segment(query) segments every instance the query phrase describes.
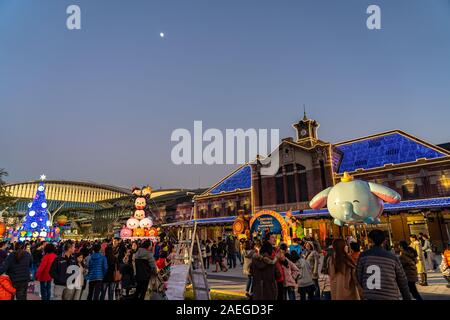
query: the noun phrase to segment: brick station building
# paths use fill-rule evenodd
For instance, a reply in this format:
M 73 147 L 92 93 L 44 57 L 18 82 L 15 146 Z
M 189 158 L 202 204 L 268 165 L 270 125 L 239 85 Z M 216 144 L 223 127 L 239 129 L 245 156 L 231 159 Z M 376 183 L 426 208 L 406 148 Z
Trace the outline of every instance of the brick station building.
M 401 130 L 394 130 L 339 143 L 332 143 L 320 140 L 317 133 L 319 123 L 305 116 L 293 126 L 296 132 L 296 137 L 283 139 L 278 148 L 271 154 L 270 159 L 278 158 L 279 167 L 275 174 L 269 175 L 264 174 L 268 159 L 260 160 L 241 166 L 198 196 L 194 197 L 196 218 L 201 228 L 201 238 L 216 238 L 232 231 L 231 226 L 239 209 L 252 214 L 264 209 L 273 210 L 283 215 L 289 210 L 300 220 L 307 232 L 322 240 L 328 235 L 341 236 L 352 234 L 359 237 L 375 226 L 339 227 L 334 224 L 327 210 L 313 210 L 307 205 L 314 195 L 326 188 L 337 183 L 344 172 L 348 172 L 356 178 L 385 185 L 397 191 L 402 197 L 402 202 L 395 205 L 385 204 L 385 209 L 381 218 L 382 224 L 375 227 L 384 229 L 392 243 L 409 238 L 409 234 L 428 233 L 434 245 L 440 250 L 449 239 L 450 225 L 450 152 L 447 145 L 435 146 Z

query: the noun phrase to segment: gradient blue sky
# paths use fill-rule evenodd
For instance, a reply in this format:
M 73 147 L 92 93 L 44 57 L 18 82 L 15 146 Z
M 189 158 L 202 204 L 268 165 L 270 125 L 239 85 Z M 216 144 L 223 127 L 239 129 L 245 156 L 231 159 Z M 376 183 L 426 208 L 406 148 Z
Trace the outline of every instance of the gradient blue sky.
M 170 162 L 171 132 L 177 128 L 193 128 L 193 120 L 202 120 L 206 128 L 279 128 L 281 137 L 295 135 L 290 125 L 301 117 L 303 102 L 307 105 L 308 115 L 320 122 L 319 136 L 324 140 L 335 142 L 398 128 L 437 144 L 450 141 L 450 0 L 343 1 L 255 0 L 129 1 L 109 0 L 0 0 L 0 166 L 10 173 L 7 182 L 37 179 L 42 172 L 50 179 L 84 180 L 123 186 L 149 184 L 156 188 L 209 186 L 230 171 L 230 166 L 175 166 Z M 366 28 L 366 7 L 377 3 L 382 9 L 382 30 L 372 32 Z M 82 9 L 82 31 L 66 30 L 66 7 L 77 3 Z M 167 35 L 163 40 L 159 36 L 160 31 Z

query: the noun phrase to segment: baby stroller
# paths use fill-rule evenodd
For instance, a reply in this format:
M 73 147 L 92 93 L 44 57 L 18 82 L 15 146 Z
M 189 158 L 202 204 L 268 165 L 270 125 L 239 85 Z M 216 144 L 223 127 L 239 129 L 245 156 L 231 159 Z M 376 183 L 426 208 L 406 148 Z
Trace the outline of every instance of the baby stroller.
M 120 286 L 120 290 L 118 290 L 118 294 L 119 300 L 134 300 L 135 298 L 136 291 L 136 287 L 135 285 L 131 285 L 124 287 L 121 282 Z
M 166 296 L 165 292 L 167 288 L 166 285 L 168 280 L 170 276 L 170 269 L 168 268 L 163 268 L 157 272 L 156 276 L 151 279 L 150 287 L 151 287 L 152 292 L 151 296 L 151 300 L 167 300 L 167 296 Z
M 126 264 L 121 265 L 122 278 L 119 284 L 119 289 L 116 293 L 118 297 L 118 300 L 131 300 L 135 299 L 136 289 L 136 283 L 132 266 Z

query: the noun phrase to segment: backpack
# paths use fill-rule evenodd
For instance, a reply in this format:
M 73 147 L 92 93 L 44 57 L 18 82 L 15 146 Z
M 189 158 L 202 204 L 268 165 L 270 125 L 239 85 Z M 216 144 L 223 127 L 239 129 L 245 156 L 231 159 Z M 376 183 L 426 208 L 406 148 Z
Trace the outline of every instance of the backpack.
M 148 260 L 144 259 L 135 259 L 136 276 L 135 277 L 137 281 L 145 281 L 150 279 L 153 273 L 153 271 L 149 264 Z

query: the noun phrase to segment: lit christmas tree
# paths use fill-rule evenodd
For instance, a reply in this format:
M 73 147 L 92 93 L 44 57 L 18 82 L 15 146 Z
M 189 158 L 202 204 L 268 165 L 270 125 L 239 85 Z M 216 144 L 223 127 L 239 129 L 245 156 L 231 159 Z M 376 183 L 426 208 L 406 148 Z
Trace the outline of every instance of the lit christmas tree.
M 41 239 L 42 241 L 48 239 L 51 223 L 49 220 L 49 215 L 47 209 L 47 204 L 45 192 L 45 186 L 43 181 L 45 180 L 45 175 L 42 175 L 40 183 L 35 196 L 32 202 L 28 204 L 28 210 L 26 216 L 24 217 L 22 226 L 19 229 L 19 239 L 20 241 Z

